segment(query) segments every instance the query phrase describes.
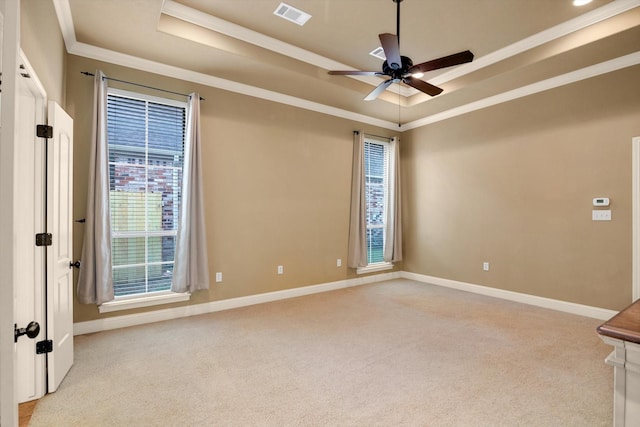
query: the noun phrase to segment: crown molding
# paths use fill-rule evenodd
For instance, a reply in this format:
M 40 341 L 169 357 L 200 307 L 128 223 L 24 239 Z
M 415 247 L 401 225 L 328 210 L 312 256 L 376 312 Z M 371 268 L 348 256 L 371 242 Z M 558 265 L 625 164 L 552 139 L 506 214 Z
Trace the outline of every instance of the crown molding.
M 562 37 L 640 6 L 640 0 L 614 0 L 614 1 L 570 20 L 550 28 L 476 59 L 470 63 L 464 64 L 429 80 L 433 85 L 440 85 L 514 56 Z
M 75 32 L 72 15 L 69 3 L 69 0 L 53 0 L 53 3 L 67 51 L 69 52 L 77 42 Z
M 441 85 L 448 82 L 539 46 L 627 11 L 636 7 L 640 6 L 640 0 L 615 0 L 610 3 L 493 52 L 477 59 L 470 63 L 456 67 L 429 80 L 430 84 Z M 165 0 L 162 7 L 161 13 L 243 41 L 310 64 L 327 70 L 338 69 L 349 69 L 354 67 L 337 62 L 306 50 L 197 10 L 183 5 L 172 0 Z M 389 88 L 406 97 L 416 94 L 416 90 L 396 85 Z M 380 82 L 380 78 L 357 76 L 348 76 L 372 85 L 377 86 Z
M 397 123 L 379 119 L 288 95 L 245 84 L 149 60 L 78 42 L 77 42 L 69 52 L 71 54 L 165 76 L 183 80 L 236 93 L 308 110 L 356 121 L 388 129 L 397 130 Z
M 398 124 L 345 110 L 260 88 L 161 63 L 77 42 L 69 53 L 93 59 L 204 85 L 283 104 L 393 130 L 398 130 Z M 632 66 L 640 64 L 640 51 L 551 78 L 473 102 L 416 120 L 402 125 L 402 131 L 414 129 L 471 112 L 586 79 Z
M 181 4 L 172 0 L 165 0 L 162 6 L 161 13 L 181 20 L 237 39 L 307 63 L 316 66 L 327 69 L 347 69 L 349 66 L 314 53 L 282 41 L 203 12 Z
M 351 65 L 341 63 L 299 47 L 233 23 L 184 5 L 172 0 L 165 0 L 162 6 L 161 13 L 192 24 L 236 39 L 309 64 L 327 70 L 343 70 L 354 69 Z M 379 85 L 382 79 L 372 76 L 346 76 L 374 86 Z M 399 86 L 392 88 L 405 97 L 411 94 L 412 89 Z M 196 42 L 197 40 L 189 39 Z
M 555 88 L 614 71 L 640 64 L 640 51 L 587 67 L 528 85 L 448 110 L 407 123 L 403 125 L 403 130 L 408 130 L 413 129 L 471 112 L 506 102 L 544 91 Z
M 369 116 L 260 88 L 165 64 L 82 43 L 76 41 L 71 12 L 68 0 L 53 0 L 59 23 L 68 53 L 110 63 L 192 82 L 270 101 L 384 128 L 398 131 L 398 123 L 379 119 Z M 415 120 L 402 125 L 402 131 L 410 130 L 509 101 L 627 67 L 640 64 L 640 51 L 628 55 L 528 85 Z M 640 5 L 640 0 L 616 0 L 608 5 L 588 13 L 588 18 L 572 24 L 575 32 L 580 25 L 586 26 L 631 9 Z M 541 40 L 526 42 L 529 46 Z M 170 0 L 164 3 L 176 3 Z M 559 34 L 557 28 L 554 34 Z M 485 56 L 477 61 L 483 61 Z

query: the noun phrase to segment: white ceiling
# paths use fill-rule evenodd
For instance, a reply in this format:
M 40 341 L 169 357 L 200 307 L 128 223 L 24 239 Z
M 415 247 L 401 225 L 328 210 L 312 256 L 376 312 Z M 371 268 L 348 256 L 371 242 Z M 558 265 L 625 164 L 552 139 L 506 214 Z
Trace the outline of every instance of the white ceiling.
M 273 15 L 281 0 L 53 0 L 67 48 L 70 53 L 170 76 L 397 130 L 398 119 L 408 129 L 551 88 L 640 63 L 640 0 L 595 0 L 587 6 L 575 7 L 567 0 L 403 0 L 400 5 L 400 51 L 417 63 L 469 49 L 475 54 L 474 62 L 429 73 L 423 79 L 444 88 L 444 92 L 433 98 L 396 83 L 377 100 L 368 102 L 361 100 L 382 80 L 377 77 L 356 78 L 328 75 L 327 71 L 338 69 L 380 70 L 382 61 L 368 54 L 379 45 L 378 34 L 385 32 L 396 33 L 396 4 L 391 0 L 289 0 L 284 2 L 313 15 L 306 25 L 300 26 Z

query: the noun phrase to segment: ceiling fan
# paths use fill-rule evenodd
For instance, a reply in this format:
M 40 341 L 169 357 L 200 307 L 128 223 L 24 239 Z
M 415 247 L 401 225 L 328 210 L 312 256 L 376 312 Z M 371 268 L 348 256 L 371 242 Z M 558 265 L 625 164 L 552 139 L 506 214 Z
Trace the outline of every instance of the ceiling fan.
M 400 3 L 404 0 L 392 0 L 397 6 L 397 34 L 385 33 L 378 35 L 386 58 L 382 66 L 382 71 L 329 71 L 329 75 L 364 75 L 387 76 L 391 78 L 381 83 L 363 99 L 367 101 L 374 100 L 392 84 L 402 82 L 431 96 L 435 96 L 441 93 L 443 89 L 428 83 L 420 79 L 423 73 L 473 61 L 474 54 L 468 50 L 415 65 L 409 57 L 401 56 L 399 51 L 400 29 Z

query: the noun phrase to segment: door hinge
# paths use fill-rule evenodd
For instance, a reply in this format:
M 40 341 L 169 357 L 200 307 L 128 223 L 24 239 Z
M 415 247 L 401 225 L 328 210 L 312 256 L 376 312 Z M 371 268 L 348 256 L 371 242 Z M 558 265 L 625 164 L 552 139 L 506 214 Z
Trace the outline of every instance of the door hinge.
M 37 137 L 41 138 L 45 138 L 49 139 L 53 138 L 53 127 L 48 125 L 37 125 Z
M 53 344 L 52 340 L 42 340 L 44 341 L 37 342 L 36 345 L 36 354 L 42 354 L 49 353 L 53 351 Z
M 52 234 L 50 233 L 38 233 L 40 234 L 36 234 L 35 239 L 36 246 L 51 246 L 52 244 Z

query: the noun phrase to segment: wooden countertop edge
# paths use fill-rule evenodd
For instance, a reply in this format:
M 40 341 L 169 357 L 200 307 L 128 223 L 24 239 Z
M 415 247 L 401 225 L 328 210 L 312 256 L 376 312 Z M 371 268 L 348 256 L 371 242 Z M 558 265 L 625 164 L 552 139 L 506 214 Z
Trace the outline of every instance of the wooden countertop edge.
M 638 300 L 595 329 L 598 333 L 598 334 L 631 342 L 638 344 L 640 344 L 640 300 Z
M 607 326 L 606 327 L 604 324 L 595 329 L 601 335 L 602 335 L 627 341 L 635 343 L 640 345 L 640 333 L 636 332 L 636 333 L 623 329 Z

